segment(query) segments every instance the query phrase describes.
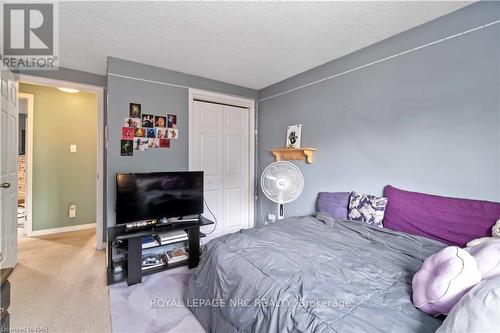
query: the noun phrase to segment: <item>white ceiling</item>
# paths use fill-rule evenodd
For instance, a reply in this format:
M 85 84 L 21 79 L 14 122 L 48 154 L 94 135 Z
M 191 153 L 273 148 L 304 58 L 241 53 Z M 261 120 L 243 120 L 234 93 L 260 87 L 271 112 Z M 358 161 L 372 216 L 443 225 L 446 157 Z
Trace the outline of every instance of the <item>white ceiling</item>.
M 469 2 L 406 2 L 393 1 L 389 2 L 126 2 L 59 2 L 60 65 L 64 67 L 105 75 L 107 55 L 205 77 L 256 89 L 262 88 L 362 48 L 466 6 Z

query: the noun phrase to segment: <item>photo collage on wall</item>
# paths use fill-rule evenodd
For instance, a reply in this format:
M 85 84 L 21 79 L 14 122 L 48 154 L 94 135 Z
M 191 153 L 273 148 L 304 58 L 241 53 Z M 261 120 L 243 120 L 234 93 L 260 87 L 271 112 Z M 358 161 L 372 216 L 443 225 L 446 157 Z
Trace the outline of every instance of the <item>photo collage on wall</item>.
M 133 156 L 134 151 L 144 151 L 149 149 L 164 148 L 170 148 L 171 140 L 178 139 L 177 116 L 172 114 L 167 114 L 166 116 L 143 113 L 141 111 L 141 104 L 135 103 L 129 103 L 129 117 L 125 118 L 122 128 L 122 133 L 120 149 L 121 149 L 121 156 Z

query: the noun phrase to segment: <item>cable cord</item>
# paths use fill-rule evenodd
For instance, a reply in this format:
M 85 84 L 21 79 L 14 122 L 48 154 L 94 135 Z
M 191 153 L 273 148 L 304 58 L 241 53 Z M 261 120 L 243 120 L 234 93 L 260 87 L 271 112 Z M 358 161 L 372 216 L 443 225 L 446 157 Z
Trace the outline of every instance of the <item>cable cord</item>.
M 209 232 L 205 234 L 207 235 L 212 234 L 216 229 L 218 224 L 217 219 L 215 215 L 211 210 L 206 201 L 205 198 L 203 198 L 204 204 L 207 209 L 210 213 L 214 220 L 214 228 Z

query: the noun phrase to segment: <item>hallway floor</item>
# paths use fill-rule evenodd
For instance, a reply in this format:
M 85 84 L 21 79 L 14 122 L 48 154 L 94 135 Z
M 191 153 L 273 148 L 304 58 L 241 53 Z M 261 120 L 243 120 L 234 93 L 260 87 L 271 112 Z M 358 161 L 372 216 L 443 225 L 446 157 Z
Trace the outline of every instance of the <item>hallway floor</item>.
M 108 289 L 106 285 L 105 256 L 105 251 L 96 251 L 95 246 L 95 230 L 84 230 L 35 238 L 24 238 L 18 241 L 18 263 L 10 278 L 12 291 L 10 312 L 11 316 L 11 330 L 25 331 L 36 330 L 42 332 L 111 332 Z

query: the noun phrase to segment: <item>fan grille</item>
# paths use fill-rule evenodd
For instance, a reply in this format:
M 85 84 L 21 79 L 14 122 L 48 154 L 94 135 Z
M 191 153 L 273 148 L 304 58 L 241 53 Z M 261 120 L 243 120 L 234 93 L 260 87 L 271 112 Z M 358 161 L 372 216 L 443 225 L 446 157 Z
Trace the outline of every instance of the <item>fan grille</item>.
M 304 184 L 303 176 L 300 170 L 292 163 L 284 161 L 277 161 L 279 162 L 274 162 L 267 166 L 261 176 L 261 187 L 264 194 L 272 201 L 278 203 L 288 203 L 296 199 L 302 192 Z

